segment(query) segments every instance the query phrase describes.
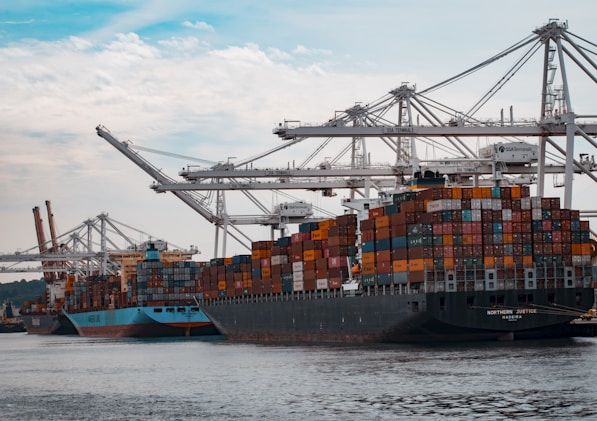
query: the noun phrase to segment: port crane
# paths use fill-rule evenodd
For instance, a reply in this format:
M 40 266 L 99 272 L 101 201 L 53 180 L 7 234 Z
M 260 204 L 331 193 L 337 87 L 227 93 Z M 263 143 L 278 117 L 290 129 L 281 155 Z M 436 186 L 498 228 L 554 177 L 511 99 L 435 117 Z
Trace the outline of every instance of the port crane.
M 310 220 L 313 214 L 312 206 L 298 200 L 282 203 L 272 212 L 245 188 L 236 188 L 242 191 L 244 195 L 263 212 L 259 215 L 229 215 L 226 210 L 226 202 L 223 189 L 215 188 L 206 188 L 207 194 L 202 195 L 185 188 L 181 189 L 173 188 L 171 192 L 217 228 L 215 250 L 219 249 L 219 230 L 223 231 L 223 250 L 226 250 L 226 239 L 228 235 L 250 251 L 251 249 L 251 238 L 237 227 L 243 225 L 262 225 L 283 230 L 289 223 L 300 223 Z M 122 142 L 115 138 L 108 129 L 100 125 L 96 127 L 97 135 L 104 139 L 154 179 L 154 183 L 150 187 L 159 192 L 159 186 L 165 185 L 176 186 L 177 182 L 140 155 L 136 149 L 143 150 L 148 148 L 136 147 L 130 142 Z M 233 170 L 234 166 L 230 162 L 226 163 L 212 163 L 211 171 L 218 173 Z M 215 192 L 216 204 L 214 211 L 210 207 L 213 197 L 209 192 Z M 272 190 L 271 183 L 266 190 Z M 161 151 L 150 150 L 156 153 Z
M 160 249 L 167 250 L 168 243 L 140 230 L 111 218 L 107 213 L 102 213 L 93 218 L 88 218 L 80 224 L 61 235 L 56 235 L 50 203 L 46 201 L 51 229 L 51 240 L 46 240 L 39 207 L 33 208 L 35 226 L 38 242 L 36 246 L 10 254 L 0 254 L 0 273 L 43 273 L 44 279 L 48 284 L 65 278 L 67 274 L 83 278 L 93 275 L 120 275 L 125 279 L 127 274 L 125 266 L 132 261 L 135 265 L 144 259 L 145 243 L 150 242 L 161 245 Z M 189 259 L 199 251 L 192 245 L 188 250 L 175 246 L 175 250 L 167 251 L 168 257 L 180 260 Z M 41 262 L 40 266 L 22 266 L 32 262 Z M 143 237 L 146 241 L 139 243 L 133 239 Z
M 593 181 L 597 181 L 595 159 L 584 152 L 575 160 L 574 147 L 583 139 L 587 148 L 597 147 L 593 136 L 597 136 L 597 114 L 573 112 L 572 91 L 567 79 L 569 59 L 591 83 L 597 82 L 597 67 L 591 57 L 593 44 L 571 33 L 567 23 L 554 19 L 524 39 L 481 63 L 444 81 L 422 90 L 407 81 L 378 99 L 365 104 L 359 103 L 337 112 L 323 123 L 304 123 L 299 120 L 285 120 L 272 130 L 283 142 L 272 149 L 248 158 L 209 167 L 188 166 L 178 173 L 185 181 L 176 181 L 158 174 L 124 142 L 119 142 L 101 125 L 96 132 L 154 178 L 151 188 L 157 192 L 172 192 L 226 233 L 242 224 L 275 224 L 279 221 L 251 217 L 246 219 L 229 217 L 223 212 L 224 192 L 238 190 L 249 197 L 251 190 L 289 190 L 320 191 L 323 197 L 332 197 L 341 189 L 349 192 L 341 203 L 350 209 L 361 210 L 374 199 L 382 203 L 389 193 L 406 188 L 409 179 L 431 174 L 443 176 L 450 185 L 480 185 L 537 184 L 537 195 L 544 196 L 546 174 L 564 174 L 564 207 L 571 207 L 573 174 L 583 174 Z M 502 108 L 497 119 L 479 118 L 480 111 L 520 72 L 522 68 L 543 51 L 539 119 L 515 119 L 513 106 L 505 114 Z M 512 57 L 520 54 L 499 79 L 471 105 L 466 107 L 445 105 L 435 95 L 491 65 Z M 259 169 L 255 164 L 265 158 L 306 141 L 313 146 L 313 152 L 300 163 L 278 168 Z M 525 144 L 521 139 L 536 139 L 532 153 L 524 157 L 501 153 L 499 149 Z M 218 209 L 209 212 L 206 201 L 190 202 L 187 197 L 199 191 L 218 194 Z M 477 149 L 472 142 L 481 138 L 492 142 L 489 147 Z M 432 148 L 435 156 L 422 158 L 422 148 Z M 383 157 L 385 161 L 375 163 L 374 156 Z M 378 198 L 372 198 L 373 191 L 378 193 Z M 289 222 L 300 222 L 302 217 Z M 565 146 L 559 145 L 562 138 Z

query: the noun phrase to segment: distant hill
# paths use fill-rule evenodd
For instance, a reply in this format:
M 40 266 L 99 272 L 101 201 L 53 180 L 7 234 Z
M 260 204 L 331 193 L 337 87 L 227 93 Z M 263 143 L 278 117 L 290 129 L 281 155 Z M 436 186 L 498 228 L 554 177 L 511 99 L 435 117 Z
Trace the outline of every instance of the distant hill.
M 46 288 L 46 284 L 44 280 L 37 280 L 27 281 L 23 279 L 23 280 L 10 283 L 0 283 L 0 304 L 4 302 L 6 299 L 10 300 L 15 308 L 19 308 L 24 301 L 34 301 L 45 294 Z

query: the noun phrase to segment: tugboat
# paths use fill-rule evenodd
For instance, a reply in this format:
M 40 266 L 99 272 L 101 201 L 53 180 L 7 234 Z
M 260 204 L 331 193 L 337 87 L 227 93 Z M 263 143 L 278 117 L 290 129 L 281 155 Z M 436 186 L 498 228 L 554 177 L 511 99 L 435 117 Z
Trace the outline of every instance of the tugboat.
M 15 316 L 12 305 L 11 301 L 5 301 L 2 308 L 2 314 L 0 324 L 0 333 L 4 333 L 27 332 L 23 321 L 19 316 Z

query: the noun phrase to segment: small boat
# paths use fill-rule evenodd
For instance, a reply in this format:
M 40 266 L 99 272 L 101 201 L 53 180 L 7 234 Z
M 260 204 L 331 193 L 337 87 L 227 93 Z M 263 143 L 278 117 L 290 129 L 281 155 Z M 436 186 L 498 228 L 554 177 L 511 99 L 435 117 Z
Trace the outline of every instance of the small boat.
M 0 322 L 0 333 L 4 333 L 27 332 L 23 321 L 19 316 L 14 314 L 13 308 L 11 302 L 7 300 L 4 303 L 2 307 L 2 314 Z

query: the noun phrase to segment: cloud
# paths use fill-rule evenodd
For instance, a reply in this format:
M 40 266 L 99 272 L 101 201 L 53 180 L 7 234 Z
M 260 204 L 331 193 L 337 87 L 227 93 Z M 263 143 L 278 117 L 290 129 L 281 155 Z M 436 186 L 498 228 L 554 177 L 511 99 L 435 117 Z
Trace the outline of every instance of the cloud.
M 0 21 L 0 24 L 9 25 L 22 25 L 31 24 L 35 22 L 35 19 L 28 19 L 30 20 L 22 21 Z
M 329 50 L 323 49 L 318 49 L 308 48 L 302 45 L 298 45 L 291 51 L 295 54 L 304 55 L 330 55 L 333 53 Z
M 274 60 L 279 60 L 283 61 L 288 60 L 293 60 L 293 59 L 292 55 L 288 54 L 288 53 L 277 48 L 268 48 L 267 51 L 267 56 Z
M 117 40 L 111 42 L 106 46 L 106 50 L 119 54 L 123 57 L 138 59 L 144 59 L 154 58 L 159 55 L 159 49 L 150 45 L 145 43 L 137 34 L 132 32 L 126 34 L 120 33 L 116 35 Z
M 183 26 L 196 29 L 202 30 L 204 31 L 215 32 L 215 30 L 213 26 L 205 22 L 199 21 L 195 21 L 197 22 L 193 23 L 189 21 L 184 21 L 182 24 Z

